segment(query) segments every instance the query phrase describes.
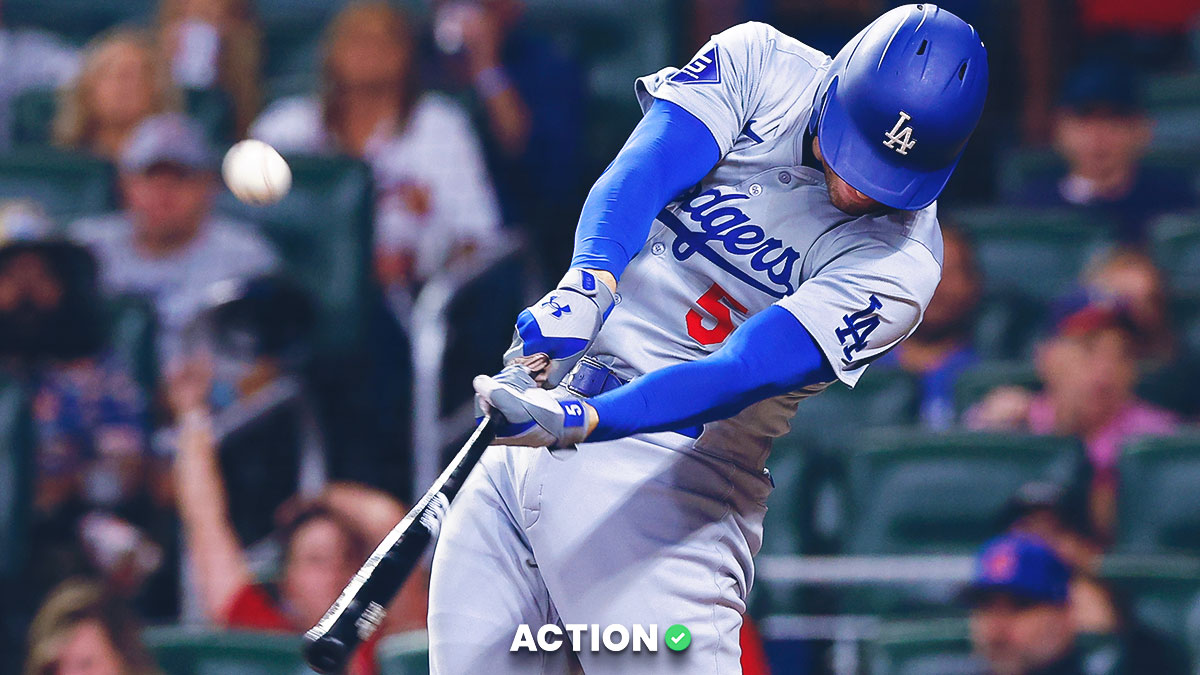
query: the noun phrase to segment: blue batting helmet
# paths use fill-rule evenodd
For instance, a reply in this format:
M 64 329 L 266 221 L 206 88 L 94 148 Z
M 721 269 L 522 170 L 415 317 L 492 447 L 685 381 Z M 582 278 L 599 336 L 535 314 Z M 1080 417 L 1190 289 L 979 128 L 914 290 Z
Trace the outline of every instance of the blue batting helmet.
M 834 172 L 854 188 L 889 207 L 908 210 L 924 208 L 937 199 L 954 170 L 983 110 L 988 78 L 987 53 L 975 29 L 950 12 L 930 4 L 899 6 L 876 19 L 839 51 L 817 93 L 818 110 L 809 126 L 815 131 L 822 156 Z

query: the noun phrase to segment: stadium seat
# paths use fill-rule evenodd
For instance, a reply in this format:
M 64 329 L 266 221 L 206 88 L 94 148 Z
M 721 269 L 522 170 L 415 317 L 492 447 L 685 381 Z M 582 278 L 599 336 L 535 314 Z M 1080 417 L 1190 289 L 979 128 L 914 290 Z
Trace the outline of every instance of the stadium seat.
M 18 382 L 6 377 L 0 380 L 0 580 L 13 580 L 22 570 L 28 542 L 26 537 L 31 495 L 31 480 L 33 445 L 33 433 L 27 398 Z
M 1195 106 L 1200 105 L 1200 72 L 1188 72 L 1184 73 L 1168 73 L 1153 75 L 1147 78 L 1144 90 L 1145 102 L 1148 107 L 1156 109 L 1185 106 Z
M 46 146 L 51 143 L 53 122 L 58 104 L 58 93 L 53 88 L 39 88 L 23 92 L 13 99 L 10 105 L 11 136 L 15 147 L 32 146 Z
M 14 146 L 19 147 L 32 146 L 42 148 L 52 144 L 53 123 L 58 103 L 58 93 L 52 89 L 33 89 L 18 95 L 11 104 L 11 128 Z M 212 89 L 186 89 L 184 93 L 184 105 L 187 112 L 206 132 L 210 140 L 216 147 L 225 148 L 234 141 L 236 123 L 231 100 L 224 91 Z
M 28 148 L 0 155 L 0 199 L 30 199 L 41 205 L 49 215 L 61 224 L 79 216 L 110 212 L 115 206 L 113 195 L 113 169 L 108 163 L 87 156 L 43 148 L 36 149 Z
M 1120 481 L 1118 505 L 1118 524 L 1115 550 L 1127 553 L 1147 554 L 1171 552 L 1200 554 L 1200 492 L 1196 487 L 1200 482 L 1200 434 L 1193 432 L 1170 436 L 1141 438 L 1126 445 L 1118 461 Z
M 419 630 L 386 636 L 379 641 L 375 652 L 381 675 L 429 675 L 428 635 L 425 631 Z
M 960 416 L 981 400 L 995 388 L 1003 386 L 1018 386 L 1033 390 L 1041 388 L 1033 363 L 1022 360 L 981 361 L 961 374 L 955 386 L 955 408 Z
M 1103 559 L 1098 575 L 1125 597 L 1134 616 L 1143 624 L 1167 636 L 1194 643 L 1200 634 L 1200 558 L 1152 555 L 1110 555 Z
M 301 636 L 292 634 L 242 631 L 226 631 L 217 629 L 168 626 L 145 629 L 143 639 L 164 672 L 173 675 L 310 675 L 312 672 L 303 661 L 301 654 Z
M 4 22 L 5 26 L 33 26 L 57 33 L 78 44 L 82 44 L 99 33 L 118 24 L 146 22 L 153 17 L 158 3 L 153 0 L 22 0 L 4 0 L 3 6 Z
M 1200 354 L 1200 292 L 1192 294 L 1180 295 L 1172 300 L 1172 314 L 1176 322 L 1176 329 L 1185 350 L 1192 354 Z
M 1200 106 L 1192 105 L 1150 110 L 1150 115 L 1154 122 L 1154 132 L 1150 148 L 1181 150 L 1200 151 L 1200 126 L 1194 122 L 1200 115 Z
M 1012 207 L 981 207 L 954 211 L 950 217 L 961 224 L 972 236 L 984 278 L 985 290 L 990 293 L 1018 293 L 1044 302 L 1052 300 L 1073 288 L 1086 261 L 1109 242 L 1113 228 L 1112 223 L 1099 219 L 1096 215 L 1072 210 L 1044 209 L 1016 209 Z
M 882 430 L 870 433 L 848 459 L 848 533 L 845 552 L 859 554 L 973 554 L 994 532 L 1007 501 L 1022 484 L 1036 479 L 1074 487 L 1082 473 L 1083 457 L 1081 449 L 1074 439 L 1006 434 L 955 433 L 933 434 L 902 430 Z
M 917 418 L 920 391 L 919 384 L 913 376 L 896 368 L 876 365 L 866 371 L 853 390 L 839 382 L 835 382 L 819 395 L 800 401 L 796 416 L 792 419 L 790 436 L 811 448 L 827 449 L 839 453 L 852 444 L 853 438 L 865 428 L 903 426 L 914 423 Z
M 1169 284 L 1174 290 L 1193 293 L 1200 292 L 1200 212 L 1193 211 L 1163 215 L 1154 221 L 1151 227 L 1151 242 L 1152 252 L 1157 262 L 1164 270 L 1169 280 Z
M 343 353 L 359 345 L 365 329 L 368 295 L 370 284 L 373 190 L 370 171 L 366 165 L 350 159 L 294 156 L 288 158 L 293 174 L 293 187 L 287 196 L 277 204 L 264 207 L 247 206 L 225 191 L 218 196 L 218 209 L 234 217 L 256 223 L 279 249 L 289 272 L 313 294 L 318 306 L 318 340 L 322 348 Z
M 976 352 L 982 359 L 1020 359 L 1032 356 L 1034 344 L 1044 324 L 1047 311 L 1044 303 L 1017 293 L 996 293 L 984 297 L 975 316 L 973 341 Z
M 964 673 L 983 672 L 983 664 L 972 656 L 967 622 L 959 618 L 944 618 L 921 621 L 900 621 L 884 623 L 880 628 L 878 636 L 866 645 L 868 672 L 872 675 L 958 675 Z
M 108 300 L 107 312 L 109 323 L 109 346 L 120 362 L 131 368 L 135 379 L 149 394 L 157 388 L 158 365 L 155 337 L 157 327 L 155 310 L 148 300 L 139 296 L 119 296 Z

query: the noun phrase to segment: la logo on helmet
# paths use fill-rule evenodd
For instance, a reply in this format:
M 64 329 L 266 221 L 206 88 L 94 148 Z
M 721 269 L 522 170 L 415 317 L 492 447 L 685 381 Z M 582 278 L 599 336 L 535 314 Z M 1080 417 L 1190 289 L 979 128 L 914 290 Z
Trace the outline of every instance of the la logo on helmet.
M 913 130 L 911 126 L 904 126 L 908 121 L 912 119 L 910 115 L 904 111 L 899 111 L 899 118 L 891 130 L 884 135 L 886 139 L 883 144 L 887 147 L 892 149 L 902 155 L 907 155 L 908 150 L 915 146 L 916 141 L 912 139 Z

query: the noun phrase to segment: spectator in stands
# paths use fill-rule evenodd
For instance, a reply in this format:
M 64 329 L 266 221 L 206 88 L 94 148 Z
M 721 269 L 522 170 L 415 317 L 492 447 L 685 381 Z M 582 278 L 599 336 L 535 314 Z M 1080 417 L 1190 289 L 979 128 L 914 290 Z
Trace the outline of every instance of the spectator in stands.
M 970 608 L 970 629 L 972 645 L 977 656 L 985 662 L 989 673 L 996 675 L 1063 675 L 1084 673 L 1076 645 L 1076 628 L 1071 620 L 1068 599 L 1069 571 L 1065 564 L 1039 539 L 1026 535 L 1004 535 L 989 542 L 978 555 L 972 582 L 962 596 Z
M 259 77 L 261 56 L 261 33 L 255 20 L 249 0 L 160 0 L 159 13 L 160 42 L 171 65 L 172 78 L 177 86 L 194 90 L 220 90 L 228 96 L 233 109 L 236 135 L 239 139 L 245 134 L 260 105 Z
M 1178 355 L 1178 344 L 1169 313 L 1167 289 L 1162 273 L 1149 255 L 1137 249 L 1122 247 L 1108 252 L 1088 265 L 1083 274 L 1084 285 L 1090 290 L 1116 298 L 1128 309 L 1130 317 L 1137 327 L 1140 339 L 1137 346 L 1140 358 L 1155 363 L 1164 364 L 1173 361 Z
M 914 334 L 881 360 L 880 364 L 891 364 L 919 377 L 921 382 L 920 420 L 925 427 L 936 430 L 948 429 L 956 423 L 954 390 L 958 377 L 979 360 L 972 344 L 974 321 L 982 289 L 981 275 L 970 240 L 963 231 L 951 225 L 942 224 L 944 246 L 942 278 L 920 325 Z
M 1069 494 L 1059 486 L 1045 483 L 1029 483 L 1020 489 L 1007 508 L 1005 529 L 1013 534 L 1033 536 L 1045 542 L 1070 569 L 1069 596 L 1071 619 L 1078 633 L 1114 636 L 1121 645 L 1123 672 L 1180 675 L 1189 672 L 1186 650 L 1156 630 L 1140 622 L 1117 591 L 1107 582 L 1097 577 L 1102 549 L 1095 540 L 1083 509 L 1075 507 Z
M 24 671 L 25 675 L 153 675 L 159 672 L 152 657 L 141 641 L 138 625 L 131 611 L 98 584 L 73 578 L 60 585 L 38 611 L 29 629 L 30 650 Z
M 0 357 L 5 375 L 22 383 L 32 404 L 34 512 L 30 538 L 38 564 L 31 574 L 29 592 L 37 597 L 71 573 L 101 573 L 119 591 L 130 596 L 157 566 L 162 552 L 140 528 L 152 527 L 156 510 L 151 494 L 157 470 L 149 452 L 145 393 L 132 377 L 128 367 L 110 351 L 96 281 L 95 263 L 84 248 L 49 237 L 50 223 L 28 204 L 16 203 L 0 208 L 0 228 L 9 239 L 0 246 Z
M 218 185 L 216 159 L 200 128 L 181 114 L 167 114 L 147 119 L 135 130 L 119 161 L 124 210 L 115 214 L 81 220 L 71 227 L 72 236 L 90 247 L 100 264 L 102 286 L 110 293 L 142 294 L 153 300 L 159 317 L 159 357 L 164 365 L 181 354 L 182 331 L 205 304 L 207 288 L 218 281 L 251 277 L 271 271 L 279 263 L 273 248 L 248 225 L 217 217 L 211 209 Z
M 587 77 L 583 67 L 560 48 L 549 36 L 532 28 L 524 21 L 525 3 L 520 0 L 476 0 L 464 2 L 441 1 L 434 20 L 434 37 L 443 84 L 453 90 L 470 92 L 476 110 L 481 113 L 485 140 L 507 221 L 524 224 L 532 230 L 540 244 L 538 253 L 548 267 L 555 268 L 571 253 L 573 230 L 561 224 L 575 221 L 582 201 Z
M 1070 74 L 1061 94 L 1054 134 L 1056 149 L 1067 163 L 1065 174 L 1035 177 L 1022 191 L 1020 202 L 1028 206 L 1082 208 L 1104 220 L 1116 218 L 1120 229 L 1118 235 L 1122 240 L 1137 244 L 1145 240 L 1147 223 L 1156 215 L 1193 206 L 1196 202 L 1187 174 L 1144 165 L 1142 161 L 1153 135 L 1153 124 L 1142 106 L 1135 75 L 1126 68 L 1105 63 L 1091 63 Z
M 158 48 L 149 35 L 141 31 L 119 30 L 97 39 L 87 47 L 81 72 L 72 86 L 63 90 L 54 124 L 54 141 L 62 147 L 90 152 L 101 157 L 114 160 L 120 157 L 128 139 L 143 120 L 151 116 L 179 108 L 181 104 L 179 93 L 171 84 L 170 75 L 159 55 Z
M 1138 343 L 1137 330 L 1129 313 L 1120 305 L 1098 304 L 1083 294 L 1074 294 L 1057 304 L 1048 336 L 1037 346 L 1036 366 L 1045 391 L 1036 394 L 1018 387 L 1001 387 L 991 392 L 967 413 L 966 420 L 970 428 L 995 430 L 1018 429 L 1044 434 L 1064 434 L 1078 437 L 1084 443 L 1093 473 L 1089 511 L 1092 524 L 1100 541 L 1110 541 L 1115 517 L 1116 463 L 1123 442 L 1134 435 L 1172 432 L 1178 425 L 1174 414 L 1139 400 L 1134 393 L 1138 375 L 1136 347 Z
M 480 145 L 466 113 L 447 96 L 421 91 L 408 19 L 396 8 L 384 2 L 354 3 L 337 15 L 327 30 L 322 70 L 323 80 L 321 96 L 283 99 L 268 108 L 252 126 L 250 134 L 286 152 L 341 153 L 366 160 L 373 169 L 378 193 L 375 239 L 375 272 L 386 289 L 402 289 L 424 280 L 452 261 L 491 239 L 501 220 Z
M 279 534 L 285 557 L 277 586 L 255 585 L 246 559 L 229 518 L 227 495 L 221 476 L 207 400 L 211 386 L 211 368 L 201 360 L 192 360 L 176 372 L 170 388 L 170 398 L 182 422 L 176 463 L 177 489 L 187 551 L 198 580 L 202 604 L 210 620 L 229 627 L 297 632 L 314 626 L 366 557 L 369 538 L 380 536 L 403 515 L 400 505 L 382 494 L 361 486 L 333 485 L 320 500 L 292 509 Z M 417 574 L 408 582 L 390 609 L 383 629 L 376 634 L 423 627 L 427 601 L 427 574 Z M 371 644 L 358 652 L 349 672 L 353 675 L 373 672 Z
M 18 95 L 30 90 L 43 89 L 55 89 L 66 84 L 75 77 L 79 69 L 80 57 L 78 50 L 53 34 L 37 29 L 7 27 L 0 20 L 0 150 L 8 150 L 12 144 L 12 130 L 11 107 Z

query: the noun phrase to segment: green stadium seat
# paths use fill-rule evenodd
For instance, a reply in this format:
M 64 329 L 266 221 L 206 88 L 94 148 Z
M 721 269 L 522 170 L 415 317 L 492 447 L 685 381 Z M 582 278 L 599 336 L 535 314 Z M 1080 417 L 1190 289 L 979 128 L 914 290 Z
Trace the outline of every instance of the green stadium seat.
M 888 622 L 881 625 L 878 635 L 866 645 L 868 672 L 872 675 L 961 675 L 967 673 L 982 672 L 982 664 L 972 654 L 967 621 L 960 618 L 943 618 L 920 621 L 902 621 Z
M 58 104 L 58 92 L 51 88 L 40 88 L 26 91 L 14 98 L 10 105 L 10 115 L 11 131 L 14 147 L 30 146 L 46 146 L 52 143 L 52 127 Z
M 154 307 L 146 298 L 139 296 L 118 296 L 109 300 L 107 310 L 109 325 L 109 346 L 120 362 L 131 368 L 135 380 L 149 393 L 153 393 L 157 387 L 158 367 L 155 338 L 157 327 Z
M 21 574 L 28 544 L 27 533 L 32 481 L 33 432 L 27 397 L 17 381 L 4 377 L 0 382 L 0 580 L 12 580 Z
M 421 630 L 386 636 L 380 639 L 375 652 L 381 675 L 429 675 L 428 634 Z
M 144 22 L 154 16 L 158 3 L 152 0 L 4 0 L 3 9 L 5 26 L 31 26 L 45 29 L 59 34 L 78 44 L 82 44 L 99 33 L 119 24 Z
M 1172 314 L 1176 322 L 1176 330 L 1186 351 L 1192 354 L 1200 354 L 1200 292 L 1193 294 L 1180 295 L 1172 300 Z
M 1200 115 L 1200 106 L 1181 106 L 1169 108 L 1152 110 L 1150 115 L 1154 122 L 1154 133 L 1150 148 L 1163 149 L 1200 151 L 1200 125 L 1195 124 Z
M 1157 262 L 1164 270 L 1169 280 L 1169 284 L 1174 290 L 1192 293 L 1200 292 L 1200 211 L 1167 214 L 1157 219 L 1151 226 L 1151 242 L 1152 252 Z
M 1164 635 L 1194 643 L 1200 634 L 1200 559 L 1188 556 L 1136 555 L 1109 555 L 1102 560 L 1099 576 L 1128 599 L 1131 611 L 1140 622 Z M 1200 651 L 1193 650 L 1193 656 L 1200 655 Z
M 143 632 L 143 639 L 163 671 L 171 675 L 308 675 L 312 673 L 301 657 L 301 636 L 287 633 L 237 631 L 179 626 L 150 627 Z
M 52 144 L 53 124 L 58 104 L 58 93 L 52 89 L 34 89 L 18 95 L 11 104 L 11 128 L 14 146 L 43 148 Z M 226 147 L 235 140 L 235 119 L 231 100 L 224 91 L 212 89 L 186 89 L 184 93 L 184 105 L 187 112 L 206 132 L 210 141 L 217 147 Z
M 1034 367 L 1031 362 L 1022 360 L 982 361 L 961 374 L 955 386 L 955 408 L 960 416 L 994 389 L 1003 386 L 1018 386 L 1033 390 L 1041 387 Z
M 1083 267 L 1090 258 L 1109 243 L 1113 223 L 1098 220 L 1096 215 L 1074 210 L 1044 209 L 1016 209 L 1012 207 L 982 207 L 955 211 L 949 217 L 962 225 L 970 234 L 975 244 L 977 257 L 984 277 L 985 290 L 991 293 L 1018 293 L 1044 302 L 1052 300 L 1073 288 Z
M 932 434 L 908 430 L 882 430 L 868 433 L 848 460 L 848 533 L 844 551 L 855 554 L 972 554 L 994 533 L 1006 503 L 1020 486 L 1035 479 L 1074 487 L 1083 471 L 1083 453 L 1076 440 L 1056 437 L 961 432 Z
M 1126 444 L 1118 461 L 1120 481 L 1118 505 L 1118 524 L 1115 550 L 1126 553 L 1149 554 L 1170 552 L 1200 554 L 1200 493 L 1195 486 L 1200 485 L 1200 433 L 1192 432 L 1169 436 L 1142 438 Z
M 43 207 L 49 215 L 61 224 L 79 216 L 110 212 L 115 206 L 113 195 L 114 174 L 111 165 L 103 161 L 80 154 L 41 148 L 17 150 L 0 156 L 0 199 L 27 199 L 35 201 Z
M 981 302 L 974 321 L 973 343 L 977 354 L 984 359 L 1008 359 L 1027 358 L 1032 356 L 1034 345 L 1045 320 L 1046 312 L 1045 304 L 1017 293 L 1000 293 L 987 295 Z
M 1170 73 L 1153 75 L 1147 78 L 1144 91 L 1146 105 L 1153 109 L 1161 109 L 1175 107 L 1200 106 L 1200 72 L 1188 72 L 1186 73 Z
M 840 452 L 852 444 L 854 439 L 864 428 L 902 426 L 916 422 L 920 396 L 919 383 L 913 376 L 897 368 L 889 368 L 876 365 L 866 371 L 853 390 L 839 382 L 834 382 L 823 392 L 800 402 L 796 415 L 792 420 L 790 436 L 811 448 L 820 448 Z
M 280 251 L 290 273 L 313 294 L 318 306 L 318 341 L 322 348 L 346 354 L 360 344 L 365 328 L 370 280 L 373 203 L 373 189 L 370 170 L 365 164 L 351 159 L 293 156 L 288 158 L 293 174 L 293 187 L 287 196 L 277 204 L 264 207 L 252 207 L 239 202 L 227 191 L 218 196 L 218 209 L 236 218 L 257 223 L 264 234 L 269 237 Z

